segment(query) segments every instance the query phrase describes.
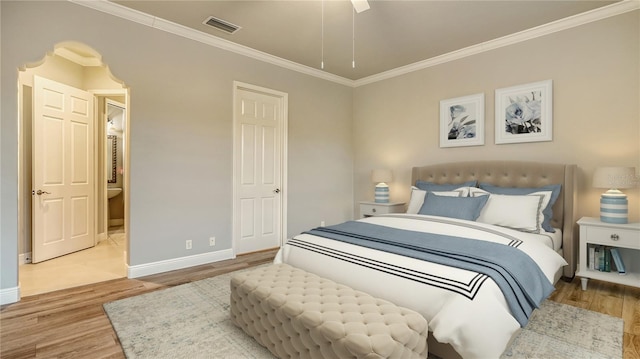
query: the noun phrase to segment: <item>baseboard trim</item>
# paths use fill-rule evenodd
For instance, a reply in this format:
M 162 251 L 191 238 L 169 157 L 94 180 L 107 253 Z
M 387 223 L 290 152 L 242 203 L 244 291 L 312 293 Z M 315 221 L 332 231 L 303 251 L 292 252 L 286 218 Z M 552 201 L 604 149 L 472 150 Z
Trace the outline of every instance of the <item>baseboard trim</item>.
M 114 226 L 120 226 L 124 225 L 124 219 L 110 219 L 108 223 L 109 223 L 109 227 Z
M 19 265 L 28 264 L 32 263 L 32 253 L 30 252 L 26 252 L 28 253 L 19 254 L 19 256 L 18 261 Z
M 128 278 L 137 278 L 150 275 L 201 265 L 235 258 L 235 256 L 232 249 L 206 253 L 190 256 L 137 265 L 129 266 L 127 270 L 128 274 Z
M 20 291 L 19 286 L 17 287 L 8 288 L 4 289 L 0 289 L 0 305 L 2 305 L 14 303 L 18 302 L 20 298 Z

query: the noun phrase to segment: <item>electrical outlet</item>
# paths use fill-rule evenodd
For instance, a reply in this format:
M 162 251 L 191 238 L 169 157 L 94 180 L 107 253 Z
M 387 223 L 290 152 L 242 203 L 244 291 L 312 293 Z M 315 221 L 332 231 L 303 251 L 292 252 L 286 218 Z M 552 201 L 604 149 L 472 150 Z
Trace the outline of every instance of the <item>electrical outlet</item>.
M 192 240 L 186 240 L 186 249 L 188 250 L 192 249 Z
M 214 237 L 210 237 L 209 240 L 209 245 L 211 246 L 215 246 L 216 244 L 216 238 Z
M 320 224 L 321 227 L 324 227 L 325 225 L 325 221 L 321 221 Z

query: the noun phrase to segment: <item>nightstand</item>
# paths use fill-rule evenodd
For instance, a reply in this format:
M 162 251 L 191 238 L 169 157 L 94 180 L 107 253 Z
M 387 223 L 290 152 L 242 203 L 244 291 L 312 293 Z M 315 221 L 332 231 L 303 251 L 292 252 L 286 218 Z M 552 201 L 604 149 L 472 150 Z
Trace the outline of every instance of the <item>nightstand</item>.
M 363 218 L 378 215 L 392 213 L 401 213 L 405 212 L 405 203 L 394 202 L 390 203 L 381 203 L 365 201 L 361 201 L 359 206 L 360 212 L 360 218 Z
M 583 217 L 577 222 L 580 227 L 580 238 L 577 276 L 581 277 L 582 290 L 586 290 L 589 278 L 636 287 L 640 287 L 640 223 L 618 224 L 601 222 L 598 218 Z M 622 275 L 616 271 L 613 257 L 609 259 L 611 272 L 601 271 L 596 268 L 592 268 L 595 257 L 595 249 L 608 251 L 612 248 L 617 248 L 627 273 Z

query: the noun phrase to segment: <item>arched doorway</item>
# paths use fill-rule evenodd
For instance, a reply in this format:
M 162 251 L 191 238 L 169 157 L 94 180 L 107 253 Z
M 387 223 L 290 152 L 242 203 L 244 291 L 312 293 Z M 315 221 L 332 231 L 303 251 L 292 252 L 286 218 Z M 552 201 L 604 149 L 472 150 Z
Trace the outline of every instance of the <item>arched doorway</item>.
M 122 81 L 115 78 L 103 62 L 99 53 L 85 44 L 74 42 L 64 42 L 57 45 L 37 63 L 25 65 L 19 72 L 18 87 L 20 133 L 19 142 L 19 204 L 18 227 L 19 271 L 21 296 L 27 296 L 126 276 L 126 257 L 128 242 L 126 232 L 128 200 L 128 115 L 129 93 Z M 118 132 L 110 125 L 114 122 L 109 116 L 109 103 L 121 104 L 123 113 L 119 122 Z M 117 195 L 121 210 L 109 211 L 109 207 L 116 197 L 109 198 L 109 186 L 122 188 Z M 117 235 L 111 236 L 109 224 L 115 222 L 109 216 L 111 211 L 121 214 Z

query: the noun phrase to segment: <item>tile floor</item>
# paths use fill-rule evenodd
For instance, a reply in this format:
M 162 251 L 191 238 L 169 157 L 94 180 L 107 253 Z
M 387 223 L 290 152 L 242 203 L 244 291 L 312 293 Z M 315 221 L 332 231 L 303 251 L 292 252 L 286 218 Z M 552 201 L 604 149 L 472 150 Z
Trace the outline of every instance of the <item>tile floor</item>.
M 124 227 L 110 227 L 109 232 L 109 238 L 101 241 L 94 247 L 36 264 L 23 264 L 19 268 L 20 295 L 24 297 L 88 284 L 126 277 L 126 269 L 124 253 L 126 249 Z

